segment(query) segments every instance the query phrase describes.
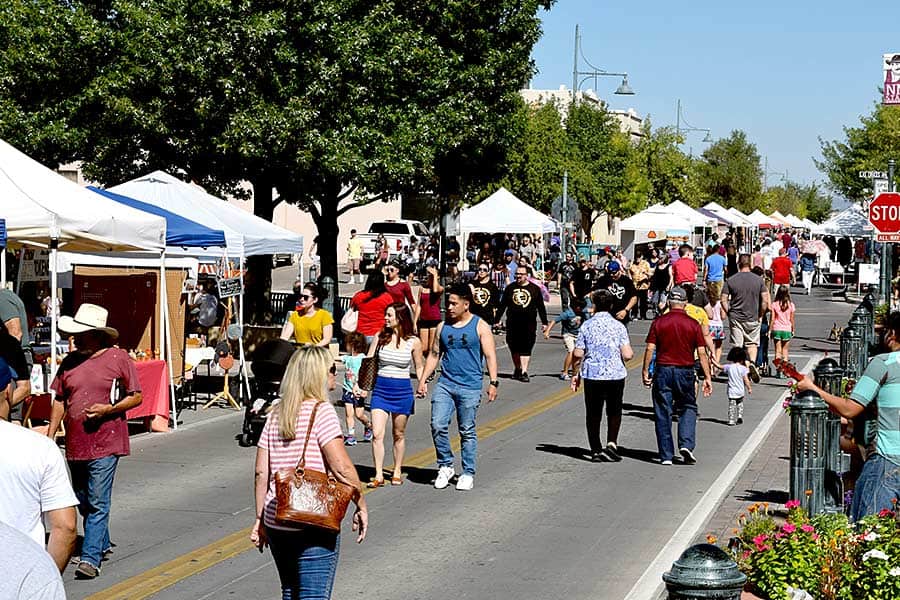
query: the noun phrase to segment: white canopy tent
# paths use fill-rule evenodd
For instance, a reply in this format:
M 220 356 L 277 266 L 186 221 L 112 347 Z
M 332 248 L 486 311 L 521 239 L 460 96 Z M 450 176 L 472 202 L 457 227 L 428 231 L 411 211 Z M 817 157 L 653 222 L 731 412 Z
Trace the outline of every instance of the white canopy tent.
M 834 215 L 820 225 L 813 228 L 812 233 L 823 235 L 845 235 L 853 237 L 860 237 L 871 236 L 874 231 L 868 220 L 868 215 L 859 206 L 851 206 Z
M 803 218 L 801 222 L 803 223 L 803 227 L 808 228 L 806 229 L 812 230 L 819 226 L 818 225 L 818 224 L 814 222 L 807 218 Z
M 746 217 L 759 227 L 778 227 L 782 225 L 782 223 L 764 214 L 758 208 L 751 213 Z
M 635 247 L 639 244 L 654 242 L 667 239 L 672 234 L 680 236 L 691 235 L 694 227 L 690 221 L 679 216 L 674 215 L 661 205 L 655 205 L 649 208 L 623 220 L 619 223 L 620 235 L 620 245 L 624 254 L 633 258 L 635 251 Z
M 460 233 L 473 233 L 477 232 L 488 233 L 502 232 L 507 233 L 552 233 L 558 229 L 558 225 L 555 220 L 547 216 L 520 200 L 505 188 L 501 188 L 476 205 L 464 209 L 460 212 L 459 223 Z
M 792 227 L 797 228 L 807 228 L 806 224 L 799 218 L 792 214 L 787 214 L 784 218 Z
M 749 217 L 749 216 L 738 209 L 733 207 L 727 209 L 728 212 L 737 216 L 741 218 L 745 222 L 746 222 L 748 226 L 755 226 L 756 224 L 754 220 Z
M 229 256 L 243 257 L 279 253 L 303 253 L 303 239 L 301 235 L 275 225 L 208 193 L 199 187 L 185 182 L 162 171 L 157 171 L 110 188 L 110 191 L 154 205 L 213 229 L 224 231 Z M 180 249 L 172 248 L 169 253 L 192 256 L 221 256 L 221 250 L 214 248 L 192 248 Z
M 58 249 L 62 248 L 72 251 L 114 251 L 147 250 L 160 252 L 158 260 L 162 261 L 165 248 L 166 222 L 164 218 L 145 213 L 100 196 L 78 185 L 32 159 L 0 139 L 0 214 L 5 218 L 9 239 L 18 244 L 26 244 L 50 249 L 50 282 L 52 307 L 57 304 L 58 272 Z M 57 316 L 55 310 L 51 315 L 51 378 L 55 376 L 57 347 L 55 342 L 57 335 Z M 2 284 L 6 283 L 6 253 L 2 251 Z
M 711 202 L 702 207 L 731 221 L 735 227 L 752 227 L 755 225 L 742 213 L 736 209 L 727 209 L 715 202 Z
M 303 236 L 273 224 L 208 193 L 199 187 L 185 182 L 163 171 L 155 171 L 149 174 L 110 188 L 109 191 L 154 205 L 213 229 L 222 230 L 225 236 L 227 253 L 238 258 L 241 269 L 247 256 L 281 253 L 303 254 Z M 214 248 L 173 248 L 172 253 L 177 255 L 208 257 L 220 255 L 221 250 Z M 244 331 L 244 278 L 240 277 L 240 308 L 237 312 L 239 329 Z M 241 367 L 245 390 L 250 393 L 245 371 L 246 365 L 242 336 L 238 341 Z
M 777 210 L 769 215 L 769 218 L 775 221 L 780 225 L 792 226 L 791 222 L 787 220 L 785 216 Z
M 675 200 L 664 208 L 666 210 L 675 215 L 692 223 L 693 227 L 710 228 L 714 228 L 719 224 L 717 220 L 696 210 L 683 202 L 679 200 Z

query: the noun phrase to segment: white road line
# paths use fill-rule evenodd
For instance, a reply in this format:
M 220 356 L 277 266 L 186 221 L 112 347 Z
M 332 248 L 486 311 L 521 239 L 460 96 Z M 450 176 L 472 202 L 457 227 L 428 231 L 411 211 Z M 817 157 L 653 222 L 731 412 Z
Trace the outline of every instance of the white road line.
M 674 562 L 696 537 L 710 516 L 716 509 L 754 455 L 774 425 L 776 420 L 783 412 L 782 403 L 791 390 L 785 390 L 725 468 L 650 564 L 625 598 L 625 600 L 655 600 L 660 597 L 663 587 L 662 574 L 669 569 Z M 807 373 L 821 355 L 814 355 L 801 371 Z
M 216 589 L 209 593 L 196 599 L 197 600 L 205 600 L 219 595 L 222 590 L 266 568 L 271 568 L 271 563 L 267 562 L 240 576 L 216 588 Z

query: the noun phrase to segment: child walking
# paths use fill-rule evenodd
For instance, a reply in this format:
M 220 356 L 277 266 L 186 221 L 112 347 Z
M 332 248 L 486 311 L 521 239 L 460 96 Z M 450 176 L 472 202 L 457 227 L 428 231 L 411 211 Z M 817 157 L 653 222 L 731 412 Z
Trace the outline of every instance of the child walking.
M 567 353 L 564 361 L 563 368 L 559 376 L 561 380 L 567 381 L 571 379 L 570 371 L 572 364 L 574 354 L 575 344 L 581 326 L 585 318 L 584 311 L 586 303 L 582 298 L 572 297 L 569 302 L 569 306 L 563 310 L 559 316 L 551 322 L 544 334 L 545 339 L 549 339 L 551 330 L 556 323 L 562 323 L 563 340 Z
M 778 288 L 772 307 L 772 335 L 775 346 L 775 361 L 782 360 L 788 363 L 789 357 L 789 345 L 795 331 L 795 306 L 791 299 L 789 286 L 783 285 Z M 779 371 L 776 376 L 781 376 Z
M 343 358 L 345 369 L 342 396 L 346 414 L 347 433 L 344 437 L 345 446 L 353 446 L 357 444 L 357 440 L 355 436 L 355 421 L 359 420 L 364 426 L 364 442 L 371 442 L 373 436 L 371 422 L 365 413 L 365 404 L 364 399 L 367 393 L 356 385 L 357 380 L 362 361 L 366 355 L 368 347 L 364 336 L 356 331 L 346 335 L 345 344 L 349 354 Z
M 736 346 L 731 348 L 727 356 L 728 363 L 723 368 L 728 380 L 727 388 L 728 402 L 728 425 L 732 426 L 743 423 L 744 396 L 752 394 L 752 388 L 749 376 L 749 370 L 746 364 L 748 357 L 745 348 Z

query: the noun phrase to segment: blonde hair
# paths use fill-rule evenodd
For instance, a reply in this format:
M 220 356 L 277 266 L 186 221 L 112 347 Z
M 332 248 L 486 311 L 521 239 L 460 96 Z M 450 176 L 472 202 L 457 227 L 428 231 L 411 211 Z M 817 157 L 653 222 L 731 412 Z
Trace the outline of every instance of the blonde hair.
M 280 388 L 281 400 L 278 406 L 279 416 L 279 432 L 283 440 L 293 440 L 296 436 L 296 423 L 304 400 L 311 399 L 324 402 L 327 398 L 327 384 L 329 372 L 334 360 L 329 350 L 321 347 L 306 345 L 296 349 L 287 366 Z

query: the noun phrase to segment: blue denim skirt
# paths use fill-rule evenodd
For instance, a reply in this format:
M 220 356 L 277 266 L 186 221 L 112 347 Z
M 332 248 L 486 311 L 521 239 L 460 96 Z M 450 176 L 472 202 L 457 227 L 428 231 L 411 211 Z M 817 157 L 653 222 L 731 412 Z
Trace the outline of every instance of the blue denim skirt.
M 372 393 L 370 405 L 372 410 L 379 409 L 392 414 L 411 415 L 414 411 L 414 398 L 411 380 L 378 376 Z

